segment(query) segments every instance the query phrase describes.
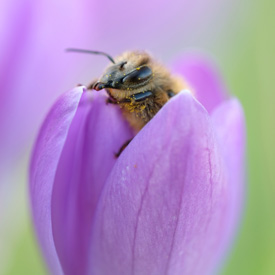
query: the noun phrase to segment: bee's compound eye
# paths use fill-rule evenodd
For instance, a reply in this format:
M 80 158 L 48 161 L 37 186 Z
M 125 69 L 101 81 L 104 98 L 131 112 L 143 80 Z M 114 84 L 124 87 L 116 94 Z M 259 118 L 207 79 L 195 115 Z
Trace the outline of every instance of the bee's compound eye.
M 136 68 L 135 70 L 127 75 L 122 79 L 122 83 L 125 84 L 136 84 L 141 83 L 149 79 L 152 75 L 152 71 L 148 66 L 144 66 L 142 67 Z

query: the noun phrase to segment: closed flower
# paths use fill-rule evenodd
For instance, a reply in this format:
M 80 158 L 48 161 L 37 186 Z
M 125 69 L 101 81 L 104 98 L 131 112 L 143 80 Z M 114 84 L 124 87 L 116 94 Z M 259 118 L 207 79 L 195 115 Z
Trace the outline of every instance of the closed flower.
M 194 91 L 195 97 L 187 91 L 183 91 L 172 98 L 136 136 L 117 159 L 114 156 L 124 142 L 133 137 L 133 132 L 123 117 L 119 108 L 106 103 L 107 95 L 103 92 L 88 91 L 83 87 L 78 87 L 62 95 L 51 109 L 42 126 L 34 148 L 30 169 L 30 191 L 34 223 L 42 250 L 52 274 L 208 274 L 217 271 L 232 242 L 239 220 L 242 203 L 243 179 L 243 161 L 245 137 L 243 110 L 238 100 L 229 98 L 211 65 L 201 57 L 188 55 L 180 59 L 174 67 L 175 71 L 182 74 Z

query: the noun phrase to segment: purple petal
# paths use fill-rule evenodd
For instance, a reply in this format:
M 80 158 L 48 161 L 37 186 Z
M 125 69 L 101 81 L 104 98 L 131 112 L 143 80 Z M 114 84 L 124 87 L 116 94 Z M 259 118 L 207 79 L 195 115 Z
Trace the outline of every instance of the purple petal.
M 215 110 L 211 116 L 217 133 L 219 144 L 223 154 L 227 170 L 227 174 L 230 182 L 229 187 L 229 192 L 231 204 L 229 206 L 229 210 L 227 231 L 224 232 L 225 238 L 224 242 L 230 242 L 234 236 L 236 226 L 236 222 L 240 221 L 240 217 L 242 213 L 244 192 L 244 170 L 245 142 L 246 138 L 245 127 L 245 120 L 243 110 L 241 105 L 237 99 L 233 99 L 223 103 Z
M 191 87 L 194 92 L 196 97 L 201 104 L 205 107 L 208 112 L 212 112 L 212 110 L 225 100 L 227 92 L 215 67 L 211 61 L 202 56 L 194 54 L 186 54 L 176 62 L 173 66 L 173 71 L 183 76 Z
M 90 257 L 90 266 L 92 274 L 207 274 L 215 268 L 225 244 L 223 233 L 226 229 L 230 202 L 228 182 L 212 123 L 205 109 L 188 93 L 181 93 L 170 101 L 156 116 L 135 138 L 122 154 L 109 177 L 104 189 L 97 209 L 92 240 L 92 249 Z
M 53 184 L 56 170 L 58 163 L 68 132 L 69 128 L 74 117 L 83 91 L 83 87 L 80 87 L 64 94 L 56 103 L 52 108 L 42 126 L 37 140 L 34 149 L 31 162 L 30 171 L 30 192 L 33 215 L 35 225 L 39 239 L 41 245 L 48 264 L 51 270 L 55 274 L 62 274 L 61 269 L 56 252 L 52 233 L 51 210 L 51 200 Z
M 116 161 L 114 154 L 118 151 L 123 144 L 132 137 L 132 132 L 126 122 L 122 117 L 120 109 L 110 104 L 106 104 L 106 96 L 101 93 L 86 93 L 82 98 L 75 116 L 72 122 L 58 165 L 54 182 L 52 201 L 52 207 L 53 231 L 54 239 L 63 270 L 65 274 L 86 274 L 88 258 L 88 252 L 90 249 L 90 243 L 92 223 L 99 196 L 108 176 Z

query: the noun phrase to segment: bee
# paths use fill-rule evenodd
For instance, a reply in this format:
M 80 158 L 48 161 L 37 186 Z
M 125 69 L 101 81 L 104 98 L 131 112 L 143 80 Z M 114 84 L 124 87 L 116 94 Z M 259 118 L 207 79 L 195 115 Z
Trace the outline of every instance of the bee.
M 144 51 L 127 51 L 118 56 L 114 59 L 106 53 L 79 49 L 68 49 L 68 51 L 74 51 L 81 52 L 104 55 L 111 61 L 100 78 L 89 85 L 87 89 L 93 89 L 99 91 L 103 89 L 107 92 L 109 97 L 106 102 L 119 105 L 122 110 L 124 116 L 136 133 L 142 129 L 156 114 L 168 100 L 184 89 L 188 88 L 187 84 L 181 77 L 171 74 L 167 68 L 156 60 L 148 53 Z M 121 147 L 126 147 L 129 142 L 127 142 Z

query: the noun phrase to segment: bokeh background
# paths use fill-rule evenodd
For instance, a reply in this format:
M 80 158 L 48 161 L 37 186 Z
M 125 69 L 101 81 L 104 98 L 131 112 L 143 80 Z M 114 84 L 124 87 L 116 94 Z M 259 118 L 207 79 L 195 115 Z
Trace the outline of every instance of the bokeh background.
M 0 0 L 0 178 L 0 274 L 46 274 L 46 269 L 37 246 L 32 227 L 29 208 L 27 179 L 28 175 L 28 162 L 33 142 L 43 118 L 58 95 L 80 83 L 87 84 L 101 73 L 107 62 L 103 57 L 68 53 L 63 52 L 66 47 L 78 47 L 105 51 L 114 56 L 128 49 L 147 49 L 168 65 L 185 51 L 196 50 L 206 54 L 215 61 L 228 88 L 243 104 L 247 121 L 247 184 L 246 201 L 241 228 L 236 240 L 232 247 L 232 252 L 224 264 L 221 274 L 275 274 L 275 144 L 275 92 L 274 88 L 275 62 L 275 0 L 185 0 L 173 1 L 141 0 L 137 1 L 77 0 Z

